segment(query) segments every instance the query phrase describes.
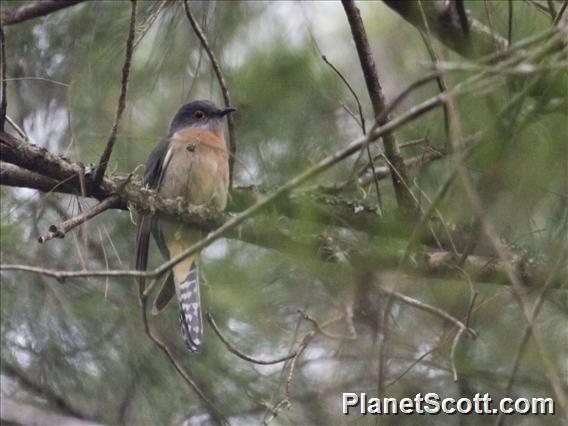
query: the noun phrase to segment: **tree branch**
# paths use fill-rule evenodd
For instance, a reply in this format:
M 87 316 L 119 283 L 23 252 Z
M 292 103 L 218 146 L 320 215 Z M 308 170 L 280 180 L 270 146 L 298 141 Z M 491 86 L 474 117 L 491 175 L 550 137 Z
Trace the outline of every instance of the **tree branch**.
M 27 170 L 6 162 L 0 160 L 0 185 L 25 188 L 36 189 L 45 193 L 49 193 L 53 191 L 73 194 L 78 193 L 77 188 L 62 181 L 58 181 L 49 177 Z
M 456 318 L 441 309 L 405 295 L 379 286 L 379 290 L 399 301 L 423 311 L 430 313 L 443 319 L 455 325 L 460 330 L 467 333 L 471 337 L 477 337 L 478 333 L 474 330 L 470 328 Z
M 201 28 L 192 14 L 189 5 L 188 0 L 184 0 L 184 7 L 186 15 L 193 29 L 201 43 L 209 58 L 219 84 L 224 100 L 226 108 L 231 106 L 229 91 L 219 64 Z M 233 171 L 237 148 L 237 144 L 234 126 L 234 118 L 232 114 L 228 114 L 227 118 L 229 138 L 229 169 L 230 187 L 232 187 L 233 179 Z
M 385 113 L 386 109 L 385 100 L 379 80 L 375 64 L 359 9 L 355 5 L 354 0 L 341 0 L 349 22 L 368 90 L 376 120 L 379 125 L 384 125 L 388 122 L 389 118 Z M 412 195 L 409 190 L 407 172 L 393 133 L 388 131 L 382 137 L 385 150 L 385 154 L 388 160 L 396 196 L 399 207 L 407 214 L 412 216 L 415 210 Z
M 19 6 L 14 7 L 8 10 L 2 11 L 0 15 L 0 21 L 3 26 L 11 25 L 42 16 L 47 15 L 67 7 L 72 6 L 85 0 L 43 0 L 41 1 L 29 2 Z
M 147 294 L 145 293 L 141 296 L 142 304 L 141 310 L 144 329 L 145 333 L 149 338 L 166 356 L 177 372 L 186 383 L 201 399 L 211 411 L 214 418 L 219 424 L 228 425 L 228 422 L 222 413 L 216 406 L 205 394 L 193 379 L 188 374 L 180 363 L 174 356 L 168 346 L 152 333 L 149 324 L 147 314 Z
M 223 335 L 219 329 L 211 314 L 207 313 L 207 318 L 213 329 L 219 338 L 228 350 L 240 358 L 244 360 L 255 364 L 264 365 L 271 365 L 281 363 L 293 358 L 296 356 L 296 352 L 287 355 L 273 360 L 265 360 L 252 357 L 243 353 L 234 347 Z
M 64 238 L 67 232 L 87 221 L 99 214 L 111 208 L 114 204 L 118 202 L 120 198 L 118 194 L 114 194 L 89 209 L 84 211 L 80 214 L 70 219 L 65 221 L 59 225 L 51 225 L 48 232 L 47 232 L 38 239 L 39 243 L 43 243 L 54 238 Z
M 4 131 L 7 111 L 7 85 L 6 62 L 5 35 L 3 25 L 0 25 L 0 77 L 1 81 L 0 92 L 0 131 Z
M 118 101 L 115 119 L 105 148 L 100 158 L 94 181 L 95 188 L 99 186 L 105 173 L 116 139 L 117 132 L 124 109 L 128 87 L 129 75 L 133 50 L 133 46 L 135 34 L 136 15 L 137 7 L 137 0 L 131 0 L 131 12 L 128 36 L 126 44 L 126 50 L 124 64 L 122 70 L 121 89 Z

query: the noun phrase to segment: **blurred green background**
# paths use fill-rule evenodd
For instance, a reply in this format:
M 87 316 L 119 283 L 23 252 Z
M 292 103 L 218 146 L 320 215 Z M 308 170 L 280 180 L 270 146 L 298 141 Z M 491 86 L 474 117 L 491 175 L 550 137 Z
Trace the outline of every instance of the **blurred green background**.
M 356 340 L 336 339 L 317 333 L 295 366 L 290 392 L 291 409 L 281 410 L 271 424 L 493 424 L 495 417 L 344 417 L 340 410 L 341 392 L 376 392 L 381 381 L 386 396 L 402 397 L 429 392 L 456 397 L 482 392 L 498 397 L 553 396 L 533 342 L 529 341 L 511 392 L 505 392 L 526 322 L 510 287 L 500 279 L 470 281 L 460 273 L 452 277 L 410 273 L 383 258 L 402 256 L 414 223 L 383 225 L 378 217 L 363 231 L 342 220 L 339 226 L 319 220 L 314 202 L 299 203 L 293 219 L 271 208 L 255 220 L 272 229 L 286 232 L 298 241 L 331 238 L 339 243 L 335 262 L 325 262 L 321 250 L 304 250 L 282 244 L 277 251 L 235 239 L 222 239 L 206 249 L 202 256 L 204 310 L 212 313 L 226 336 L 243 352 L 269 360 L 292 351 L 314 327 L 297 312 L 303 309 L 320 323 L 341 317 L 331 328 L 336 335 L 356 331 Z M 190 4 L 222 66 L 234 106 L 238 146 L 234 184 L 275 188 L 362 134 L 351 113 L 358 107 L 346 87 L 320 56 L 324 54 L 343 74 L 360 97 L 369 128 L 373 114 L 350 30 L 340 2 L 292 2 L 221 1 Z M 59 281 L 25 272 L 1 271 L 2 396 L 43 404 L 17 377 L 21 376 L 65 400 L 78 416 L 108 424 L 208 424 L 214 421 L 209 406 L 201 401 L 144 333 L 134 280 L 93 278 Z M 130 13 L 128 1 L 86 2 L 41 18 L 6 27 L 8 115 L 23 128 L 32 142 L 83 164 L 97 163 L 114 120 Z M 458 109 L 464 134 L 485 133 L 466 163 L 500 235 L 520 257 L 553 262 L 566 254 L 568 213 L 567 85 L 565 68 L 538 75 L 551 84 L 539 96 L 523 96 L 506 122 L 496 122 L 496 116 L 535 75 L 497 76 L 481 89 L 459 98 Z M 208 59 L 186 18 L 182 3 L 138 2 L 137 35 L 143 34 L 147 18 L 160 11 L 134 52 L 125 112 L 108 173 L 142 175 L 145 158 L 168 129 L 170 119 L 182 103 L 201 98 L 223 101 Z M 67 270 L 131 269 L 133 261 L 135 226 L 128 211 L 109 210 L 62 239 L 39 245 L 35 241 L 50 225 L 71 217 L 94 202 L 73 196 L 1 187 L 1 263 L 34 265 Z M 203 353 L 191 355 L 183 349 L 175 304 L 151 323 L 205 394 L 232 424 L 260 424 L 284 396 L 289 365 L 256 366 L 230 354 L 207 324 Z M 431 69 L 431 59 L 419 32 L 381 2 L 359 2 L 387 102 Z M 553 278 L 562 284 L 548 293 L 537 321 L 550 360 L 567 391 L 567 326 L 566 262 Z M 392 286 L 402 293 L 439 307 L 462 320 L 467 312 L 473 287 L 478 293 L 470 324 L 480 334 L 476 340 L 461 338 L 454 357 L 460 380 L 453 381 L 450 354 L 455 329 L 434 316 L 395 301 L 384 325 L 386 296 L 377 291 L 377 285 Z M 441 107 L 395 131 L 399 142 L 426 140 L 401 152 L 405 158 L 424 153 L 426 144 L 443 151 L 448 144 Z M 453 159 L 441 159 L 410 171 L 411 187 L 424 210 L 453 169 Z M 550 29 L 550 17 L 529 2 L 515 1 L 513 42 Z M 448 227 L 471 226 L 474 216 L 460 185 L 455 183 L 439 205 L 439 215 Z M 465 2 L 473 17 L 507 35 L 507 1 Z M 353 156 L 309 183 L 328 185 L 347 179 L 353 168 L 366 162 Z M 373 186 L 349 188 L 338 199 L 375 207 L 378 200 Z M 394 115 L 439 92 L 434 81 L 409 95 Z M 380 181 L 383 209 L 389 218 L 398 215 L 390 179 Z M 559 416 L 516 416 L 505 423 L 513 425 L 560 424 Z M 465 59 L 436 43 L 443 60 L 463 65 Z M 447 73 L 446 83 L 452 86 L 472 76 L 470 71 Z M 493 257 L 485 242 L 479 241 L 473 253 Z M 567 64 L 565 50 L 543 60 Z M 532 305 L 539 292 L 533 288 L 526 290 Z M 153 247 L 151 265 L 163 261 Z M 383 357 L 385 377 L 379 378 L 379 359 Z M 382 143 L 372 145 L 372 155 L 380 154 Z M 23 2 L 4 2 L 3 9 Z M 357 309 L 349 322 L 349 307 Z

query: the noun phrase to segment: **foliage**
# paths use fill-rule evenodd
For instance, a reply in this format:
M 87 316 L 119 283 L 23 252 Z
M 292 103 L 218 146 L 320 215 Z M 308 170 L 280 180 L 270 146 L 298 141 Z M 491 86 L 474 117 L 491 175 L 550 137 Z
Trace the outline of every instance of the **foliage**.
M 352 155 L 251 219 L 257 230 L 267 230 L 275 249 L 234 236 L 217 241 L 202 253 L 204 309 L 212 314 L 225 337 L 241 352 L 269 360 L 297 351 L 306 335 L 312 337 L 304 352 L 292 362 L 264 366 L 248 362 L 230 353 L 208 324 L 203 353 L 192 355 L 184 350 L 174 304 L 149 322 L 204 394 L 232 424 L 318 424 L 375 423 L 375 417 L 344 417 L 340 412 L 341 392 L 364 392 L 400 398 L 430 392 L 456 397 L 482 392 L 497 397 L 554 396 L 539 347 L 532 338 L 520 349 L 527 321 L 505 273 L 482 273 L 511 259 L 500 259 L 480 223 L 490 219 L 520 269 L 531 313 L 546 282 L 552 283 L 535 323 L 543 337 L 546 354 L 565 392 L 567 332 L 566 260 L 568 251 L 566 40 L 564 33 L 555 49 L 552 36 L 505 54 L 499 61 L 467 60 L 432 38 L 446 86 L 465 88 L 453 98 L 468 152 L 465 164 L 485 209 L 480 219 L 454 171 L 461 152 L 452 152 L 443 107 L 422 115 L 393 131 L 400 145 L 417 140 L 422 142 L 401 149 L 405 160 L 437 150 L 444 156 L 409 169 L 409 183 L 420 213 L 426 213 L 440 188 L 450 186 L 414 239 L 418 216 L 404 217 L 398 208 L 390 177 L 379 182 L 384 217 L 378 216 L 375 184 L 348 184 L 339 192 L 330 189 L 367 165 L 367 153 Z M 321 58 L 324 53 L 358 94 L 369 130 L 374 121 L 359 61 L 341 3 L 191 2 L 226 77 L 235 107 L 238 146 L 234 185 L 257 185 L 269 192 L 361 136 L 356 102 L 347 87 Z M 1 273 L 2 396 L 33 402 L 37 393 L 4 369 L 7 364 L 48 392 L 42 396 L 48 407 L 56 394 L 74 410 L 54 407 L 73 416 L 111 424 L 208 424 L 216 421 L 212 408 L 194 393 L 145 333 L 133 278 L 94 277 L 59 281 L 39 274 L 4 269 Z M 115 117 L 131 2 L 85 2 L 46 16 L 5 27 L 9 117 L 19 123 L 32 142 L 84 164 L 97 165 Z M 187 100 L 205 98 L 223 101 L 208 59 L 185 16 L 183 3 L 139 2 L 137 36 L 144 35 L 134 52 L 126 108 L 108 170 L 109 176 L 141 175 L 145 157 L 166 131 L 176 109 Z M 1 264 L 25 264 L 60 270 L 131 270 L 135 229 L 131 212 L 110 209 L 61 238 L 39 246 L 35 240 L 51 226 L 86 209 L 96 201 L 65 194 L 1 187 Z M 432 62 L 420 33 L 384 4 L 361 2 L 360 6 L 387 103 L 417 79 L 432 73 Z M 531 2 L 514 2 L 513 44 L 550 31 L 551 19 Z M 506 37 L 508 2 L 466 2 L 472 16 Z M 387 295 L 391 290 L 434 306 L 472 327 L 480 337 L 456 339 L 456 325 Z M 435 79 L 409 94 L 391 115 L 395 117 L 440 92 Z M 434 267 L 425 260 L 434 253 L 453 253 L 487 261 L 478 269 L 466 261 Z M 555 416 L 516 416 L 509 424 L 560 424 L 562 413 Z M 383 424 L 423 424 L 424 416 L 380 418 Z M 377 168 L 386 167 L 381 141 L 369 145 Z M 511 389 L 506 388 L 517 355 L 522 358 Z M 483 424 L 488 420 L 475 416 L 460 419 L 465 424 Z M 290 410 L 270 411 L 289 396 Z M 436 424 L 455 424 L 453 416 L 437 416 Z M 164 262 L 153 246 L 151 266 Z

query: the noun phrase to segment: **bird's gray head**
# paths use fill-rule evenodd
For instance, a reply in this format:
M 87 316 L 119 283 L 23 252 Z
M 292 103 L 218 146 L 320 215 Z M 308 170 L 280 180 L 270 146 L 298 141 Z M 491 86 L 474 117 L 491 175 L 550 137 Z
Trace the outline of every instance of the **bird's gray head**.
M 181 107 L 176 114 L 173 119 L 170 126 L 170 136 L 182 128 L 189 127 L 200 128 L 214 130 L 221 130 L 223 123 L 223 117 L 232 112 L 236 111 L 234 107 L 229 107 L 222 109 L 218 108 L 213 102 L 206 100 L 198 100 L 186 104 Z

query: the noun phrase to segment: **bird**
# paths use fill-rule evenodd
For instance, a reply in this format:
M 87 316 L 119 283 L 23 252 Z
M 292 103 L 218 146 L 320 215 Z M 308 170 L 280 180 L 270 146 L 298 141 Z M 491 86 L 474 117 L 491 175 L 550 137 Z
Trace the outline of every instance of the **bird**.
M 197 205 L 206 205 L 221 211 L 225 209 L 229 185 L 229 155 L 224 138 L 224 118 L 237 109 L 232 107 L 220 108 L 208 100 L 198 100 L 182 105 L 172 119 L 167 136 L 160 141 L 149 155 L 146 162 L 142 185 L 155 191 L 160 197 L 174 199 Z M 177 264 L 166 276 L 153 304 L 152 313 L 159 314 L 176 295 L 178 302 L 182 335 L 186 346 L 192 352 L 201 352 L 203 340 L 203 325 L 199 283 L 200 279 L 198 257 L 198 252 Z M 154 238 L 164 259 L 172 259 L 203 238 L 204 232 L 201 228 L 183 223 L 173 218 L 158 214 L 154 215 L 142 214 L 138 221 L 136 239 L 135 268 L 139 270 L 147 270 L 150 235 Z M 139 280 L 139 289 L 141 300 L 145 289 L 145 281 L 142 276 Z

